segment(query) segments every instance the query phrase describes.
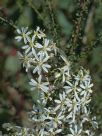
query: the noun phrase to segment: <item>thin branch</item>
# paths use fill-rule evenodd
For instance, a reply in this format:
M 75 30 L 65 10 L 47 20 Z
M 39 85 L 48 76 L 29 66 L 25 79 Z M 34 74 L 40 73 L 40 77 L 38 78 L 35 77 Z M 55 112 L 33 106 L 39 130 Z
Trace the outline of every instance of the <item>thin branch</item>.
M 28 0 L 28 2 L 29 6 L 33 9 L 42 21 L 44 21 L 44 19 L 38 10 L 34 5 L 32 2 L 32 0 Z
M 77 13 L 80 14 L 79 18 L 75 18 L 77 19 L 75 22 L 75 29 L 72 34 L 72 42 L 73 46 L 71 47 L 71 51 L 72 53 L 75 49 L 77 44 L 77 40 L 78 40 L 80 32 L 82 25 L 83 17 L 85 9 L 87 5 L 87 1 L 83 2 L 80 6 L 80 10 L 82 10 Z
M 2 17 L 0 17 L 0 21 L 4 23 L 9 25 L 10 26 L 15 29 L 17 29 L 17 27 L 13 22 L 6 19 Z
M 48 6 L 51 19 L 52 23 L 53 35 L 55 38 L 57 45 L 58 43 L 57 39 L 59 38 L 57 38 L 58 36 L 56 28 L 56 26 L 54 14 L 52 7 L 52 5 L 51 0 L 44 0 L 46 1 Z

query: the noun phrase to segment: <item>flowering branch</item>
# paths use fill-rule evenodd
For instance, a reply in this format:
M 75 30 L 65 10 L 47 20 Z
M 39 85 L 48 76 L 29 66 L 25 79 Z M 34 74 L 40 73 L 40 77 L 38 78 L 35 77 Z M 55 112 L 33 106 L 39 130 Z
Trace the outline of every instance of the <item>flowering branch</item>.
M 18 53 L 19 57 L 22 62 L 23 66 L 26 70 L 27 74 L 29 70 L 31 70 L 34 76 L 30 79 L 29 83 L 31 87 L 31 91 L 33 91 L 38 94 L 37 105 L 33 104 L 33 108 L 31 112 L 29 112 L 29 118 L 30 122 L 35 125 L 32 128 L 28 128 L 20 127 L 9 126 L 9 124 L 5 124 L 4 126 L 8 131 L 10 130 L 14 130 L 15 132 L 15 136 L 55 136 L 59 135 L 70 136 L 95 136 L 95 132 L 94 131 L 98 126 L 95 117 L 91 118 L 89 106 L 91 99 L 91 95 L 93 91 L 92 89 L 93 85 L 91 82 L 91 77 L 88 71 L 83 68 L 80 68 L 76 74 L 71 70 L 71 64 L 68 60 L 65 54 L 61 50 L 56 47 L 52 40 L 48 39 L 45 33 L 38 27 L 34 31 L 30 31 L 29 32 L 28 27 L 20 29 L 16 29 L 19 35 L 14 38 L 19 42 L 20 42 L 22 41 L 24 46 L 22 46 L 22 53 L 20 52 Z M 53 76 L 52 80 L 49 80 L 52 76 L 51 72 L 53 71 Z M 57 63 L 57 58 L 59 62 L 61 63 Z

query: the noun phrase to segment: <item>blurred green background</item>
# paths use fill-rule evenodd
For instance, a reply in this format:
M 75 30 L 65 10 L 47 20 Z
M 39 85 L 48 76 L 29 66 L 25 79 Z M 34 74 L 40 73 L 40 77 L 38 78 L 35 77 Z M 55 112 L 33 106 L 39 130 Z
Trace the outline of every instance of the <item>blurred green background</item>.
M 94 83 L 92 101 L 90 107 L 93 115 L 95 115 L 99 124 L 99 130 L 98 128 L 99 133 L 102 133 L 102 73 L 102 4 L 101 0 L 0 0 L 0 18 L 0 35 L 0 130 L 2 130 L 2 124 L 5 122 L 12 122 L 25 125 L 27 124 L 27 111 L 31 109 L 34 96 L 32 97 L 30 92 L 30 88 L 28 84 L 29 80 L 17 57 L 17 52 L 22 45 L 17 43 L 14 39 L 15 35 L 15 30 L 12 26 L 13 23 L 19 28 L 23 26 L 29 26 L 29 28 L 34 29 L 38 26 L 45 30 L 49 37 L 53 39 L 56 44 L 65 51 L 68 57 L 73 63 L 74 68 L 81 65 L 85 68 L 90 70 L 93 82 Z M 8 19 L 8 23 L 2 20 L 2 18 Z M 10 22 L 11 26 L 8 24 Z

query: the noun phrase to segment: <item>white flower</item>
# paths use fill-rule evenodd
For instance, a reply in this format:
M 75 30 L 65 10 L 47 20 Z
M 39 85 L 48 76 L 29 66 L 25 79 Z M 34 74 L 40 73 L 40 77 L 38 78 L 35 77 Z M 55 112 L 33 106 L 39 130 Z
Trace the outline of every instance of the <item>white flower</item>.
M 37 27 L 35 32 L 34 30 L 34 37 L 38 37 L 40 39 L 46 37 L 46 36 L 40 29 L 40 27 Z
M 73 100 L 68 100 L 68 106 L 67 104 L 68 110 L 68 112 L 70 112 L 67 116 L 66 118 L 69 119 L 70 118 L 71 119 L 70 123 L 74 123 L 76 119 L 76 115 L 78 112 L 79 110 L 80 112 L 80 102 L 77 102 L 77 101 L 74 96 Z
M 47 92 L 49 89 L 48 84 L 49 86 L 49 82 L 41 82 L 41 76 L 39 76 L 38 81 L 33 80 L 35 79 L 30 79 L 32 80 L 28 83 L 32 86 L 34 86 L 30 89 L 32 90 L 36 90 L 34 89 L 45 91 L 43 92 Z
M 89 81 L 91 77 L 90 78 L 89 71 L 84 71 L 86 70 L 83 69 L 79 70 L 79 71 L 77 75 L 74 75 L 75 80 L 82 82 L 81 83 L 85 81 Z
M 80 89 L 78 87 L 77 88 L 78 82 L 71 83 L 70 81 L 66 81 L 66 83 L 68 84 L 63 87 L 65 90 L 67 94 L 68 94 L 73 91 L 74 92 Z
M 66 99 L 66 95 L 64 91 L 62 95 L 60 92 L 59 96 L 59 100 L 54 100 L 56 104 L 57 102 L 57 108 L 56 106 L 54 110 L 57 111 L 59 109 L 63 110 L 61 111 L 65 110 L 65 106 L 67 102 Z
M 38 72 L 39 76 L 41 74 L 42 70 L 47 73 L 48 73 L 48 69 L 52 67 L 48 64 L 47 63 L 48 58 L 49 60 L 49 56 L 43 56 L 43 54 L 37 55 L 35 52 L 36 65 L 36 66 L 33 71 L 33 73 L 34 73 Z
M 62 74 L 62 82 L 64 82 L 70 78 L 69 69 L 67 65 L 63 66 L 65 67 L 59 68 L 60 72 L 60 77 Z
M 89 96 L 85 96 L 84 98 L 83 96 L 80 102 L 82 106 L 81 105 L 82 109 L 82 112 L 86 114 L 88 113 L 88 109 L 87 109 L 89 102 L 90 104 L 91 98 L 90 100 Z
M 74 99 L 72 103 L 72 107 L 73 117 L 73 123 L 75 120 L 75 114 L 77 114 L 80 108 L 80 103 L 77 102 L 75 98 Z
M 35 53 L 35 48 L 34 50 L 35 45 L 34 40 L 36 39 L 33 38 L 28 40 L 29 41 L 27 45 L 23 46 L 22 49 L 24 49 L 27 54 L 31 49 L 32 53 Z
M 23 53 L 25 54 L 21 54 L 19 51 L 18 54 L 19 58 L 23 64 L 23 68 L 24 66 L 26 68 L 26 72 L 28 72 L 28 70 L 31 66 L 30 63 L 32 60 L 32 53 L 30 52 L 29 54 Z
M 66 135 L 69 136 L 83 136 L 81 135 L 82 129 L 79 129 L 79 131 L 77 125 L 75 125 L 74 128 L 70 128 L 71 134 Z
M 26 44 L 30 38 L 29 35 L 33 32 L 29 31 L 28 32 L 28 27 L 24 28 L 24 27 L 20 29 L 22 30 L 18 29 L 17 30 L 18 34 L 20 34 L 20 35 L 15 37 L 15 38 L 19 43 L 23 38 L 24 40 L 25 45 Z
M 34 54 L 36 53 L 35 47 L 36 48 L 42 48 L 43 47 L 40 43 L 36 43 L 35 40 L 35 38 L 31 37 L 33 38 L 28 40 L 28 44 L 22 47 L 22 49 L 24 49 L 26 53 L 31 52 Z
M 61 125 L 64 118 L 64 116 L 61 111 L 58 115 L 56 113 L 56 116 L 51 118 L 52 123 L 53 127 L 53 128 L 57 128 L 60 124 Z
M 49 40 L 45 38 L 44 41 L 44 46 L 43 44 L 41 51 L 37 54 L 42 54 L 48 56 L 48 52 L 51 51 L 51 48 L 49 44 Z
M 86 81 L 81 84 L 80 85 L 80 86 L 82 90 L 81 95 L 85 95 L 86 96 L 88 92 L 91 93 L 92 93 L 92 89 L 90 89 L 94 86 L 92 85 L 94 84 L 90 83 L 90 79 L 89 81 Z
M 43 104 L 46 104 L 48 100 L 51 101 L 52 101 L 51 93 L 50 92 L 46 93 L 41 92 L 41 99 Z

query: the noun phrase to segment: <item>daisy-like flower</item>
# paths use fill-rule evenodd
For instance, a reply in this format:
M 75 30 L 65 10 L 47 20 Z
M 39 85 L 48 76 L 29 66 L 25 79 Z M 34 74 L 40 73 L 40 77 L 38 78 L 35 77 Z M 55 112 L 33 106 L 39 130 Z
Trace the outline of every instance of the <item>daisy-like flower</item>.
M 75 79 L 76 80 L 81 82 L 81 83 L 85 81 L 89 81 L 91 77 L 90 78 L 89 71 L 87 71 L 83 69 L 82 69 L 80 70 L 79 71 L 77 75 L 73 75 Z
M 55 103 L 57 103 L 57 108 L 56 106 L 55 111 L 59 110 L 57 109 L 65 110 L 65 106 L 67 102 L 66 99 L 66 95 L 64 91 L 63 94 L 59 94 L 59 100 L 55 100 Z
M 88 96 L 84 96 L 86 97 L 82 97 L 82 99 L 80 100 L 82 111 L 83 113 L 87 114 L 88 112 L 88 108 L 87 107 L 91 100 L 92 99 Z
M 76 115 L 78 112 L 79 110 L 80 112 L 80 102 L 77 102 L 76 98 L 74 96 L 73 100 L 68 100 L 68 105 L 67 103 L 68 111 L 69 112 L 70 112 L 66 118 L 69 119 L 70 118 L 71 119 L 70 123 L 74 123 L 76 119 Z
M 61 68 L 59 68 L 60 72 L 60 75 L 62 75 L 62 82 L 64 82 L 70 78 L 69 69 L 67 65 Z
M 17 34 L 18 32 L 19 36 L 16 36 L 15 38 L 19 43 L 23 38 L 25 45 L 27 43 L 30 38 L 29 35 L 33 32 L 29 31 L 28 32 L 28 27 L 24 28 L 24 27 L 20 29 L 22 30 L 18 29 L 17 30 Z
M 49 58 L 49 56 L 43 56 L 43 54 L 37 55 L 35 52 L 36 65 L 36 66 L 33 71 L 33 73 L 34 73 L 38 72 L 39 76 L 41 74 L 42 70 L 47 73 L 48 73 L 48 69 L 52 67 L 50 65 L 46 63 Z
M 70 92 L 78 90 L 80 88 L 77 87 L 78 83 L 76 82 L 72 83 L 68 81 L 65 82 L 68 84 L 63 87 L 66 91 L 67 94 L 71 93 Z
M 46 93 L 41 92 L 41 99 L 43 104 L 46 104 L 49 99 L 51 101 L 52 100 L 51 93 L 50 92 Z
M 37 27 L 35 32 L 34 30 L 34 36 L 32 37 L 38 37 L 40 39 L 46 37 L 46 36 L 40 29 L 40 27 L 38 27 Z
M 71 134 L 66 135 L 68 136 L 81 136 L 82 131 L 81 127 L 78 131 L 78 128 L 76 124 L 74 128 L 70 128 Z
M 28 53 L 30 54 L 23 53 L 25 54 L 21 54 L 19 51 L 18 54 L 19 58 L 23 64 L 23 68 L 24 66 L 26 68 L 26 72 L 28 72 L 28 69 L 32 66 L 30 64 L 32 60 L 32 52 Z
M 60 125 L 61 125 L 64 118 L 64 116 L 61 111 L 59 114 L 54 117 L 50 117 L 53 129 L 54 128 L 56 128 Z
M 44 91 L 46 94 L 49 89 L 48 84 L 49 86 L 49 82 L 41 82 L 41 78 L 42 80 L 41 76 L 39 76 L 38 81 L 33 80 L 35 79 L 30 79 L 32 80 L 28 83 L 32 86 L 34 86 L 30 89 L 32 90 L 36 90 L 35 89 Z
M 22 47 L 22 49 L 24 49 L 26 53 L 31 52 L 34 54 L 36 53 L 35 47 L 36 48 L 42 48 L 43 47 L 40 43 L 36 43 L 35 40 L 35 39 L 36 38 L 32 37 L 33 38 L 28 40 L 28 44 Z
M 82 90 L 81 95 L 84 96 L 82 95 L 86 96 L 88 92 L 89 93 L 92 93 L 92 89 L 90 89 L 94 86 L 93 85 L 90 80 L 88 81 L 86 81 L 81 84 L 80 83 L 80 87 Z
M 44 41 L 44 46 L 43 44 L 41 51 L 37 54 L 42 54 L 48 56 L 48 52 L 51 51 L 51 46 L 50 48 L 49 40 L 45 38 Z
M 73 113 L 76 114 L 79 109 L 80 111 L 80 102 L 77 102 L 76 98 L 74 97 L 73 101 L 72 99 L 72 103 L 73 107 L 72 105 Z

